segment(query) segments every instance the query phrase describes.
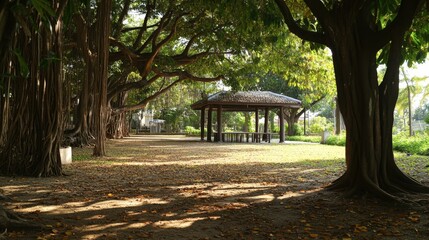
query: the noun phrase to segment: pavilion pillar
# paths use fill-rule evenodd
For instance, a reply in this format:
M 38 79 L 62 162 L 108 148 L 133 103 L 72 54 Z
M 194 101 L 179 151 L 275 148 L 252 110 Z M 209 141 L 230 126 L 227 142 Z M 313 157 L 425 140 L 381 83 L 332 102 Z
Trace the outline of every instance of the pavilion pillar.
M 255 132 L 258 133 L 259 131 L 259 110 L 260 109 L 256 108 L 255 115 Z
M 204 141 L 204 137 L 205 133 L 204 128 L 205 130 L 204 124 L 205 126 L 205 109 L 204 106 L 201 110 L 200 128 L 201 137 L 201 141 Z
M 207 129 L 207 141 L 210 142 L 212 141 L 211 136 L 212 138 L 212 106 L 209 106 L 208 112 Z
M 268 125 L 269 109 L 267 106 L 265 109 L 264 116 L 265 120 L 264 118 L 264 133 L 268 133 Z M 263 136 L 263 140 L 267 142 L 268 140 L 268 135 L 266 134 L 264 135 Z
M 281 143 L 285 142 L 285 128 L 284 124 L 285 125 L 283 113 L 284 109 L 283 107 L 280 107 L 280 112 L 279 116 L 280 120 L 280 131 L 279 136 L 280 134 L 279 138 L 280 138 L 279 142 Z
M 222 142 L 221 135 L 222 137 L 222 105 L 219 105 L 217 109 L 217 137 L 216 141 L 218 142 Z

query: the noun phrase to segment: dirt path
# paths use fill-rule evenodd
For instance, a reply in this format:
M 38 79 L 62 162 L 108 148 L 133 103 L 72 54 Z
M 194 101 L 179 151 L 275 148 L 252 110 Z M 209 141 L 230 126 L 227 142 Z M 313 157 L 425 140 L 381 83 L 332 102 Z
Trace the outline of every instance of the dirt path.
M 109 157 L 105 159 L 88 159 L 92 149 L 73 149 L 74 163 L 65 167 L 66 177 L 42 179 L 0 177 L 0 192 L 10 197 L 13 201 L 3 202 L 6 207 L 33 221 L 41 222 L 53 229 L 43 232 L 7 232 L 9 239 L 248 239 L 427 239 L 429 235 L 429 206 L 420 209 L 386 206 L 371 199 L 347 199 L 338 194 L 321 190 L 324 186 L 339 176 L 344 168 L 344 148 L 318 145 L 258 144 L 232 144 L 206 143 L 178 137 L 141 136 L 108 142 Z M 429 177 L 426 170 L 422 171 L 429 162 L 428 158 L 419 157 L 413 160 L 414 176 L 429 185 Z M 429 196 L 417 196 L 428 202 Z

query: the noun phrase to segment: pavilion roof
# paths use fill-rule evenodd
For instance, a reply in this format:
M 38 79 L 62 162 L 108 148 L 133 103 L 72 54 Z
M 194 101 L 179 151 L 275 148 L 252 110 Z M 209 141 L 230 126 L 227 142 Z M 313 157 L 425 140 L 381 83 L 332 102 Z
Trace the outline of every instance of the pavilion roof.
M 287 96 L 275 93 L 268 91 L 240 91 L 236 92 L 228 91 L 222 91 L 209 96 L 205 99 L 203 99 L 191 105 L 192 109 L 200 109 L 210 106 L 214 107 L 222 105 L 223 108 L 229 108 L 244 109 L 256 107 L 276 107 L 301 108 L 301 101 Z

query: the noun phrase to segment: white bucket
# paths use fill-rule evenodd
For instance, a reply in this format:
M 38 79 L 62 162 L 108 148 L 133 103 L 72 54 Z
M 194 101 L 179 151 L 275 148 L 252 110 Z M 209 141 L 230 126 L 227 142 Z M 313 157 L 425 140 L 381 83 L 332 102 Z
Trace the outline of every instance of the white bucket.
M 64 164 L 71 164 L 72 162 L 72 148 L 69 146 L 70 147 L 60 148 L 60 153 L 61 163 Z

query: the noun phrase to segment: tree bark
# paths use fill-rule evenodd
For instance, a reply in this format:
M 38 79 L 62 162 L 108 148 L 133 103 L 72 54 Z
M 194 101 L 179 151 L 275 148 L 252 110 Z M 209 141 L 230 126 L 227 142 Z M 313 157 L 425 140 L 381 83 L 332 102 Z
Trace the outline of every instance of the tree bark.
M 43 16 L 30 5 L 21 7 L 28 7 L 29 15 L 25 17 L 29 22 L 19 22 L 26 27 L 15 27 L 11 42 L 15 49 L 19 49 L 21 52 L 16 51 L 15 57 L 11 57 L 5 65 L 11 65 L 14 70 L 10 73 L 17 78 L 11 82 L 11 94 L 14 98 L 8 111 L 9 118 L 6 136 L 0 152 L 0 172 L 9 175 L 23 175 L 40 177 L 62 175 L 62 170 L 59 150 L 62 139 L 64 128 L 63 109 L 63 76 L 62 53 L 62 13 L 68 0 L 53 1 L 52 7 L 56 12 L 57 16 Z M 16 2 L 10 4 L 21 4 Z
M 407 90 L 408 106 L 408 118 L 409 132 L 409 136 L 413 136 L 412 121 L 412 104 L 411 91 L 410 87 L 408 83 L 408 81 L 406 81 L 407 85 Z
M 282 117 L 283 116 L 286 120 L 288 128 L 287 134 L 288 136 L 292 136 L 296 135 L 295 128 L 295 124 L 298 120 L 300 115 L 297 114 L 298 109 L 285 109 L 283 114 L 282 114 L 278 117 Z
M 319 0 L 305 0 L 305 2 L 319 22 L 324 31 L 320 32 L 312 32 L 301 28 L 294 20 L 290 11 L 284 0 L 275 0 L 279 7 L 290 30 L 301 38 L 326 45 L 331 49 L 333 58 L 339 104 L 346 128 L 346 161 L 347 169 L 345 173 L 328 187 L 329 189 L 340 190 L 352 195 L 370 194 L 377 197 L 388 200 L 398 200 L 397 194 L 413 192 L 429 192 L 429 187 L 424 186 L 404 174 L 397 166 L 394 160 L 392 145 L 393 114 L 398 95 L 399 83 L 399 67 L 403 59 L 401 53 L 405 33 L 410 27 L 413 19 L 422 2 L 418 0 L 403 0 L 394 19 L 383 29 L 377 29 L 378 25 L 374 24 L 370 3 L 363 1 L 352 1 L 340 2 L 329 9 Z M 386 72 L 382 82 L 378 83 L 376 58 L 378 51 L 389 44 L 389 52 Z
M 340 135 L 341 133 L 341 114 L 338 102 L 338 98 L 336 96 L 335 101 L 335 135 Z
M 95 144 L 92 155 L 101 157 L 105 155 L 106 126 L 107 122 L 107 87 L 108 71 L 109 49 L 110 23 L 111 24 L 110 16 L 111 8 L 111 0 L 100 0 L 98 3 L 98 8 L 99 14 L 97 20 L 97 57 L 94 75 L 95 75 L 94 94 L 94 122 Z
M 378 83 L 376 57 L 378 48 L 370 41 L 376 37 L 367 32 L 362 32 L 363 27 L 350 21 L 346 30 L 337 25 L 337 35 L 341 37 L 341 41 L 331 48 L 333 55 L 340 109 L 346 126 L 346 157 L 347 169 L 344 175 L 331 185 L 329 189 L 342 189 L 352 195 L 361 195 L 367 193 L 388 200 L 396 200 L 398 194 L 409 192 L 429 192 L 428 188 L 405 175 L 397 166 L 394 160 L 392 146 L 392 131 L 394 116 L 394 108 L 398 97 L 399 81 L 399 67 L 402 61 L 401 51 L 405 31 L 392 33 L 387 71 L 380 86 Z M 348 17 L 338 13 L 337 21 L 347 21 Z

